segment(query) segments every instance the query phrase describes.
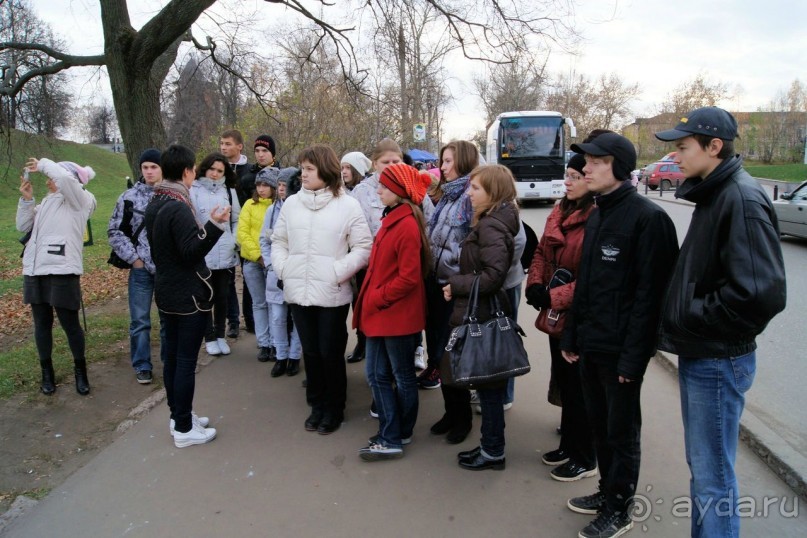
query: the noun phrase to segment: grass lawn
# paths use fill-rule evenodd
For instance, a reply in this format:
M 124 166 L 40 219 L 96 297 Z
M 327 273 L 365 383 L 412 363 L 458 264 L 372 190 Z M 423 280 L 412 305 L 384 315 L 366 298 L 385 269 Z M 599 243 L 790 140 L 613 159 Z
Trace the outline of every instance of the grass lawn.
M 38 158 L 46 157 L 55 161 L 72 161 L 82 165 L 89 165 L 96 171 L 96 176 L 88 185 L 88 190 L 96 196 L 97 209 L 90 219 L 94 244 L 84 248 L 84 269 L 86 274 L 96 268 L 105 266 L 110 250 L 106 237 L 107 224 L 118 196 L 126 189 L 126 176 L 131 175 L 125 156 L 92 146 L 42 137 L 12 130 L 10 137 L 0 136 L 0 213 L 3 217 L 0 222 L 0 297 L 11 291 L 21 290 L 21 263 L 20 254 L 23 246 L 17 241 L 22 234 L 16 230 L 15 218 L 19 195 L 20 174 L 26 160 L 32 156 Z M 30 175 L 34 188 L 34 196 L 38 202 L 46 195 L 45 176 L 39 172 Z
M 795 163 L 775 165 L 766 165 L 754 163 L 749 161 L 745 163 L 744 167 L 753 177 L 785 181 L 799 183 L 807 179 L 807 164 L 801 164 Z

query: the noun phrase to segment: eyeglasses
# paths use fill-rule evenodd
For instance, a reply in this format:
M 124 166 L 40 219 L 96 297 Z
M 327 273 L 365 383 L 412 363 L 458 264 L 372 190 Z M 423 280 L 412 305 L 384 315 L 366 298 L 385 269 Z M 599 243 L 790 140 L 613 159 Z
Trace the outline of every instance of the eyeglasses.
M 566 180 L 573 183 L 574 182 L 579 181 L 584 179 L 584 176 L 581 175 L 577 173 L 569 173 L 567 172 L 565 176 Z

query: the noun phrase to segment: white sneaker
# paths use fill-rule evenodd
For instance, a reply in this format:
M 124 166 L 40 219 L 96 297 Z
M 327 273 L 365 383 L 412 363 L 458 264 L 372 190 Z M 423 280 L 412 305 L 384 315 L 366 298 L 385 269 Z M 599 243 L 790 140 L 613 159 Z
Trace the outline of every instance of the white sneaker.
M 414 357 L 414 365 L 417 370 L 424 370 L 426 367 L 426 362 L 425 357 L 424 350 L 423 346 L 417 346 Z
M 205 345 L 207 353 L 212 356 L 217 356 L 223 354 L 221 348 L 219 344 L 219 340 L 215 340 L 217 341 L 206 342 Z
M 197 416 L 195 412 L 192 412 L 192 425 L 198 425 L 204 428 L 208 426 L 210 421 L 208 417 L 201 417 Z M 170 419 L 169 424 L 169 430 L 172 436 L 176 433 L 175 428 L 175 423 L 174 419 Z
M 215 439 L 217 431 L 213 428 L 205 428 L 197 424 L 193 424 L 192 428 L 187 432 L 183 433 L 175 431 L 173 435 L 174 443 L 177 448 L 182 448 L 194 445 L 198 445 L 207 443 Z
M 512 402 L 508 403 L 503 404 L 503 410 L 506 411 L 512 408 L 513 404 Z M 481 415 L 482 413 L 481 405 L 477 405 L 476 404 L 475 409 L 476 414 Z
M 224 338 L 219 338 L 218 337 L 217 342 L 219 346 L 221 354 L 225 355 L 229 355 L 231 352 L 231 350 L 229 346 Z
M 470 403 L 473 404 L 479 404 L 480 402 L 478 393 L 474 390 L 475 391 L 471 391 Z

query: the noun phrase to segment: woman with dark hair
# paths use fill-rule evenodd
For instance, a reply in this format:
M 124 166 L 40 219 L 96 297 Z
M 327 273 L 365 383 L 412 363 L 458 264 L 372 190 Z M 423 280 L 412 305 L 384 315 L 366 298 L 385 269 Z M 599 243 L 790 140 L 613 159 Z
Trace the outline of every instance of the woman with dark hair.
M 482 165 L 471 172 L 468 196 L 473 209 L 472 229 L 463 243 L 459 259 L 458 272 L 448 278 L 448 282 L 442 289 L 446 302 L 454 302 L 449 323 L 452 328 L 461 325 L 467 308 L 472 285 L 478 278 L 478 321 L 483 324 L 495 315 L 491 305 L 495 296 L 505 313 L 512 317 L 513 307 L 505 290 L 505 284 L 515 250 L 515 237 L 520 228 L 520 220 L 516 200 L 515 180 L 509 169 L 501 165 Z M 482 413 L 481 438 L 479 447 L 458 454 L 460 466 L 468 470 L 505 469 L 504 408 L 507 380 L 476 386 Z M 459 392 L 468 390 L 455 388 Z
M 549 334 L 549 345 L 551 357 L 551 384 L 558 388 L 562 407 L 561 424 L 561 439 L 559 448 L 545 453 L 541 459 L 546 465 L 555 466 L 550 473 L 552 478 L 561 481 L 573 481 L 596 475 L 597 465 L 592 433 L 586 414 L 579 371 L 579 362 L 570 363 L 563 359 L 560 348 L 560 342 L 566 315 L 572 304 L 575 286 L 574 280 L 562 284 L 557 278 L 553 286 L 553 276 L 558 269 L 565 269 L 575 276 L 581 259 L 585 225 L 594 205 L 593 197 L 585 183 L 583 169 L 585 162 L 583 155 L 575 154 L 568 163 L 565 180 L 566 193 L 547 218 L 544 233 L 535 252 L 529 271 L 525 295 L 528 303 L 538 310 L 543 311 L 536 321 L 536 328 Z
M 154 195 L 146 210 L 145 219 L 147 235 L 156 269 L 155 282 L 155 301 L 165 320 L 165 349 L 160 355 L 165 357 L 163 376 L 171 416 L 169 426 L 176 447 L 181 448 L 209 442 L 215 438 L 217 430 L 207 427 L 209 420 L 193 413 L 193 400 L 195 385 L 195 372 L 199 349 L 205 333 L 213 299 L 213 291 L 210 284 L 211 272 L 205 264 L 205 257 L 224 233 L 230 218 L 230 206 L 212 208 L 204 225 L 199 223 L 190 199 L 189 189 L 196 177 L 193 152 L 184 146 L 172 145 L 160 156 L 164 180 L 155 190 Z
M 305 422 L 305 429 L 325 435 L 338 430 L 344 417 L 347 381 L 344 354 L 347 342 L 346 320 L 352 298 L 352 289 L 348 281 L 358 271 L 367 265 L 372 244 L 372 236 L 359 203 L 345 193 L 340 174 L 340 162 L 334 151 L 327 145 L 315 145 L 301 151 L 298 157 L 301 169 L 302 190 L 285 201 L 272 233 L 272 266 L 279 280 L 283 282 L 284 298 L 290 305 L 293 319 L 302 343 L 307 385 L 307 401 L 313 410 Z
M 206 223 L 214 207 L 231 207 L 230 220 L 219 240 L 205 257 L 205 263 L 211 271 L 210 283 L 213 289 L 213 310 L 208 322 L 205 338 L 206 352 L 211 355 L 229 355 L 231 350 L 225 338 L 229 298 L 229 285 L 239 261 L 235 238 L 236 229 L 240 213 L 240 207 L 235 187 L 236 175 L 223 153 L 211 153 L 205 157 L 199 167 L 198 177 L 190 188 L 190 197 L 198 219 L 201 224 Z
M 35 340 L 42 373 L 41 391 L 47 395 L 54 394 L 56 387 L 52 359 L 54 310 L 65 333 L 73 357 L 76 389 L 79 394 L 87 395 L 90 391 L 86 367 L 84 332 L 81 327 L 78 312 L 81 305 L 80 277 L 83 272 L 83 236 L 87 221 L 96 208 L 96 199 L 84 186 L 96 175 L 91 167 L 83 167 L 71 162 L 56 163 L 50 160 L 29 158 L 19 190 L 21 194 L 17 209 L 16 222 L 17 230 L 29 236 L 22 255 L 23 267 L 23 303 L 31 305 Z M 41 172 L 47 177 L 47 193 L 38 206 L 33 195 L 33 186 L 27 174 Z
M 470 405 L 470 392 L 465 389 L 441 385 L 439 366 L 450 332 L 449 321 L 453 308 L 453 301 L 444 300 L 443 289 L 451 277 L 459 273 L 461 245 L 470 232 L 474 213 L 468 194 L 471 172 L 479 163 L 479 154 L 476 146 L 466 141 L 452 141 L 440 150 L 440 167 L 442 175 L 442 195 L 428 223 L 428 235 L 432 252 L 432 268 L 426 282 L 426 290 L 429 315 L 427 319 L 426 336 L 428 359 L 427 368 L 419 375 L 418 382 L 422 389 L 442 389 L 446 414 L 430 428 L 432 433 L 438 435 L 448 434 L 446 439 L 449 444 L 461 444 L 472 428 L 472 411 Z

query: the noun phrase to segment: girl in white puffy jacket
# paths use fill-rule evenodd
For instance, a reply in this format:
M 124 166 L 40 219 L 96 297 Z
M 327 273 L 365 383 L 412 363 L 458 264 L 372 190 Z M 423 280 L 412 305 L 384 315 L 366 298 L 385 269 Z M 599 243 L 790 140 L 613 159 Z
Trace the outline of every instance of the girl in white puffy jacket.
M 30 233 L 23 255 L 23 302 L 31 305 L 34 327 L 34 332 L 42 373 L 41 392 L 51 395 L 56 389 L 52 359 L 52 334 L 54 309 L 66 336 L 74 361 L 76 388 L 79 394 L 86 395 L 90 390 L 86 369 L 84 333 L 79 322 L 78 311 L 81 305 L 80 276 L 83 272 L 83 237 L 87 220 L 96 208 L 96 199 L 84 186 L 96 175 L 90 167 L 82 167 L 71 162 L 56 163 L 48 159 L 37 160 L 31 157 L 26 166 L 29 173 L 42 172 L 48 177 L 47 184 L 48 193 L 38 206 L 34 200 L 32 183 L 24 178 L 20 187 L 20 196 L 15 223 L 19 232 Z
M 346 320 L 352 298 L 351 277 L 367 265 L 372 245 L 372 235 L 359 203 L 347 195 L 341 183 L 339 158 L 329 146 L 315 145 L 302 151 L 298 157 L 301 167 L 302 189 L 285 201 L 273 230 L 271 259 L 274 272 L 282 283 L 285 299 L 290 305 L 294 323 L 301 337 L 307 380 L 307 400 L 313 411 L 305 422 L 305 429 L 328 435 L 338 429 L 343 419 L 346 396 L 346 370 L 343 356 L 347 341 Z
M 213 289 L 213 310 L 205 336 L 206 351 L 211 355 L 230 354 L 230 349 L 225 338 L 229 291 L 229 284 L 239 260 L 235 237 L 240 211 L 240 206 L 235 189 L 226 186 L 235 184 L 237 179 L 225 156 L 219 153 L 211 153 L 203 159 L 197 172 L 199 177 L 189 189 L 190 197 L 200 225 L 204 225 L 209 219 L 211 211 L 216 207 L 231 207 L 230 225 L 225 225 L 225 230 L 213 248 L 205 257 L 205 263 L 211 271 L 211 285 Z

